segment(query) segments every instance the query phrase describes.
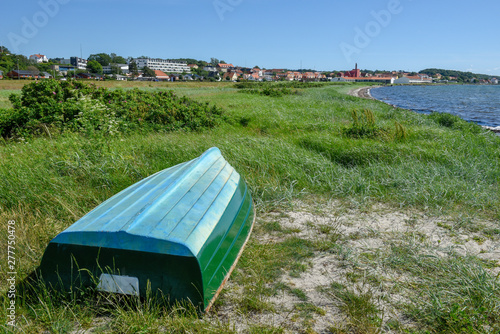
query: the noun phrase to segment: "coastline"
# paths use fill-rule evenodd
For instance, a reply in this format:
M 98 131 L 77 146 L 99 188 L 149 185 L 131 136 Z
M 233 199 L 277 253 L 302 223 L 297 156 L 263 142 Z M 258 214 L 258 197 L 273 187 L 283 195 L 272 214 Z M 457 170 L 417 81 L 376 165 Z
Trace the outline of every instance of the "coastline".
M 379 86 L 368 86 L 364 87 L 358 88 L 352 90 L 348 92 L 348 95 L 358 97 L 367 99 L 376 100 L 376 99 L 371 96 L 370 91 L 372 88 L 381 87 Z
M 356 97 L 379 101 L 387 104 L 393 107 L 397 108 L 397 106 L 391 104 L 386 102 L 375 99 L 370 93 L 370 89 L 380 87 L 382 86 L 367 86 L 365 87 L 357 88 L 352 90 L 348 92 L 348 95 Z M 495 133 L 500 136 L 500 126 L 495 127 L 480 125 L 485 129 L 491 131 Z

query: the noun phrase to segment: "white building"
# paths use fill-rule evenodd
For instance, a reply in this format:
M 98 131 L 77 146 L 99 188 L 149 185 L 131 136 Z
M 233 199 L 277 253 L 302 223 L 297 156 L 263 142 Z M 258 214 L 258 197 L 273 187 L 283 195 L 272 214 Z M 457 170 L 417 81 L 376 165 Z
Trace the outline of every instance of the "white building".
M 190 68 L 186 62 L 179 62 L 170 60 L 155 58 L 136 58 L 132 60 L 137 64 L 138 69 L 141 69 L 146 66 L 153 70 L 159 70 L 166 73 L 191 73 Z
M 405 76 L 394 80 L 392 83 L 397 84 L 401 84 L 420 83 L 432 83 L 432 78 L 429 77 L 425 75 L 417 75 L 415 76 Z
M 204 67 L 203 70 L 209 72 L 217 72 L 217 68 L 216 67 L 211 65 L 208 65 Z
M 111 74 L 113 70 L 113 67 L 120 70 L 122 74 L 128 74 L 129 72 L 129 65 L 127 64 L 111 64 L 107 66 L 103 66 L 103 74 Z
M 78 69 L 85 70 L 87 67 L 87 63 L 88 63 L 87 59 L 85 59 L 77 57 L 70 57 L 70 59 L 62 59 L 60 63 L 63 64 L 69 64 L 74 66 Z
M 44 55 L 38 54 L 33 54 L 35 55 L 31 55 L 29 59 L 38 63 L 48 62 L 48 58 Z

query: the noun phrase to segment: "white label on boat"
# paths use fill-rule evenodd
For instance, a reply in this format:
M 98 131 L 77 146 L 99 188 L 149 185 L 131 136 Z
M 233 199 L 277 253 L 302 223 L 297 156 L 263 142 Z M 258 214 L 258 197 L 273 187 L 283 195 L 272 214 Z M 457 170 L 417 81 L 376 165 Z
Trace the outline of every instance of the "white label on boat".
M 137 277 L 124 276 L 118 275 L 106 274 L 102 273 L 100 277 L 100 281 L 97 287 L 98 291 L 104 291 L 108 292 L 125 294 L 130 295 L 139 296 L 139 281 Z

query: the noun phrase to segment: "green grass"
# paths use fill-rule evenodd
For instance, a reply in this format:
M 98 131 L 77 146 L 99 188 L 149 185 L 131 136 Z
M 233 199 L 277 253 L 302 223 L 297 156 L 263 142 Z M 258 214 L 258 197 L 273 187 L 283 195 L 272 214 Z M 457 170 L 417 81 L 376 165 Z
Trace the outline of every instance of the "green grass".
M 409 316 L 422 325 L 433 329 L 437 332 L 474 332 L 474 330 L 490 328 L 496 333 L 500 328 L 500 286 L 497 279 L 488 274 L 476 258 L 469 256 L 464 257 L 456 254 L 451 254 L 447 258 L 426 251 L 419 245 L 412 242 L 405 242 L 391 246 L 391 251 L 385 260 L 386 265 L 393 269 L 411 274 L 414 277 L 418 277 L 418 281 L 409 283 L 422 287 L 415 294 L 411 302 L 406 305 L 406 311 Z
M 11 101 L 10 103 L 9 97 L 12 93 L 19 94 L 20 92 L 16 90 L 0 90 L 0 108 L 11 108 L 12 106 Z
M 337 199 L 349 206 L 365 208 L 376 202 L 391 206 L 424 210 L 430 214 L 446 214 L 459 217 L 455 225 L 468 226 L 467 217 L 482 217 L 499 221 L 500 217 L 500 137 L 457 119 L 443 119 L 394 108 L 379 102 L 351 97 L 344 93 L 357 85 L 326 85 L 314 88 L 299 89 L 301 93 L 277 98 L 255 94 L 242 94 L 232 85 L 169 85 L 177 93 L 224 108 L 229 121 L 216 128 L 197 132 L 147 133 L 91 138 L 72 133 L 10 140 L 0 143 L 0 181 L 1 225 L 5 227 L 8 220 L 16 220 L 16 250 L 18 279 L 24 278 L 36 268 L 50 239 L 100 203 L 119 191 L 153 173 L 197 156 L 210 147 L 216 146 L 249 184 L 259 215 L 284 207 L 291 207 L 296 199 L 311 203 Z M 487 310 L 498 310 L 498 290 L 491 278 L 482 271 L 483 265 L 470 259 L 456 259 L 445 262 L 410 253 L 405 245 L 395 245 L 390 256 L 382 263 L 392 269 L 422 276 L 422 282 L 428 283 L 428 290 L 419 285 L 420 298 L 406 307 L 407 314 L 424 328 L 439 326 L 443 331 L 472 328 L 493 322 Z M 255 234 L 276 233 L 283 238 L 278 242 L 263 244 L 251 239 L 231 279 L 242 288 L 241 296 L 221 296 L 220 303 L 235 303 L 237 312 L 244 314 L 278 312 L 268 298 L 284 288 L 277 281 L 284 273 L 298 278 L 309 269 L 308 260 L 319 252 L 331 252 L 347 262 L 354 258 L 349 246 L 339 244 L 340 234 L 332 227 L 318 226 L 319 233 L 328 235 L 329 239 L 312 242 L 291 236 L 291 231 L 274 222 L 256 228 Z M 105 315 L 87 299 L 82 303 L 70 299 L 57 303 L 41 293 L 39 301 L 23 304 L 23 297 L 19 295 L 19 316 L 21 329 L 62 333 L 70 332 L 76 326 L 100 328 L 101 332 L 159 332 L 168 328 L 178 332 L 208 332 L 231 333 L 235 331 L 230 322 L 202 320 L 187 311 L 146 309 L 139 304 L 135 309 L 123 308 Z M 372 295 L 362 294 L 355 298 L 353 289 L 341 292 L 332 288 L 330 292 L 343 306 L 343 312 L 351 317 L 351 325 L 366 333 L 379 328 L 381 315 Z M 384 130 L 384 135 L 352 136 L 345 130 L 353 127 L 353 110 L 371 110 L 374 126 Z M 303 302 L 303 312 L 322 313 L 309 305 L 302 290 L 289 290 Z M 280 333 L 283 328 L 250 324 L 250 332 Z M 10 92 L 0 91 L 0 107 L 8 107 L 6 100 Z M 378 256 L 365 255 L 363 261 L 383 261 Z M 406 136 L 397 135 L 399 123 L 407 132 Z M 148 91 L 163 89 L 168 86 L 145 86 Z M 7 240 L 7 229 L 1 228 L 0 240 Z M 499 229 L 491 227 L 487 233 L 494 237 Z M 350 303 L 364 307 L 359 315 Z M 0 261 L 6 264 L 6 253 L 1 251 Z M 5 283 L 6 273 L 2 271 L 0 280 Z M 363 314 L 367 317 L 367 324 L 359 320 Z M 464 300 L 466 310 L 457 307 Z M 445 286 L 447 279 L 457 284 Z M 453 269 L 461 274 L 452 276 Z M 5 313 L 0 318 L 4 325 Z
M 333 282 L 328 292 L 331 298 L 337 302 L 341 311 L 346 314 L 348 327 L 355 332 L 364 333 L 379 333 L 381 327 L 383 314 L 378 305 L 377 299 L 370 287 L 364 292 L 362 288 L 352 289 L 346 287 L 341 284 Z M 331 332 L 344 332 L 345 328 L 338 328 L 332 327 Z

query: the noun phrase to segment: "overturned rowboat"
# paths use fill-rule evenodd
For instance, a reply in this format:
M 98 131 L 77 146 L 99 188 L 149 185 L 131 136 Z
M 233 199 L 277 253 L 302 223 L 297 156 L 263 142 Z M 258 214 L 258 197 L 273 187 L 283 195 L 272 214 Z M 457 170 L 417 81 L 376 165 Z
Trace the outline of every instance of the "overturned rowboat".
M 122 191 L 101 204 L 54 238 L 47 247 L 40 266 L 41 277 L 51 286 L 68 290 L 77 286 L 96 286 L 98 290 L 142 296 L 152 292 L 160 293 L 171 301 L 189 301 L 206 312 L 217 297 L 239 258 L 252 230 L 255 215 L 251 196 L 244 181 L 222 156 L 218 148 L 211 148 L 199 157 L 159 172 L 144 179 Z

